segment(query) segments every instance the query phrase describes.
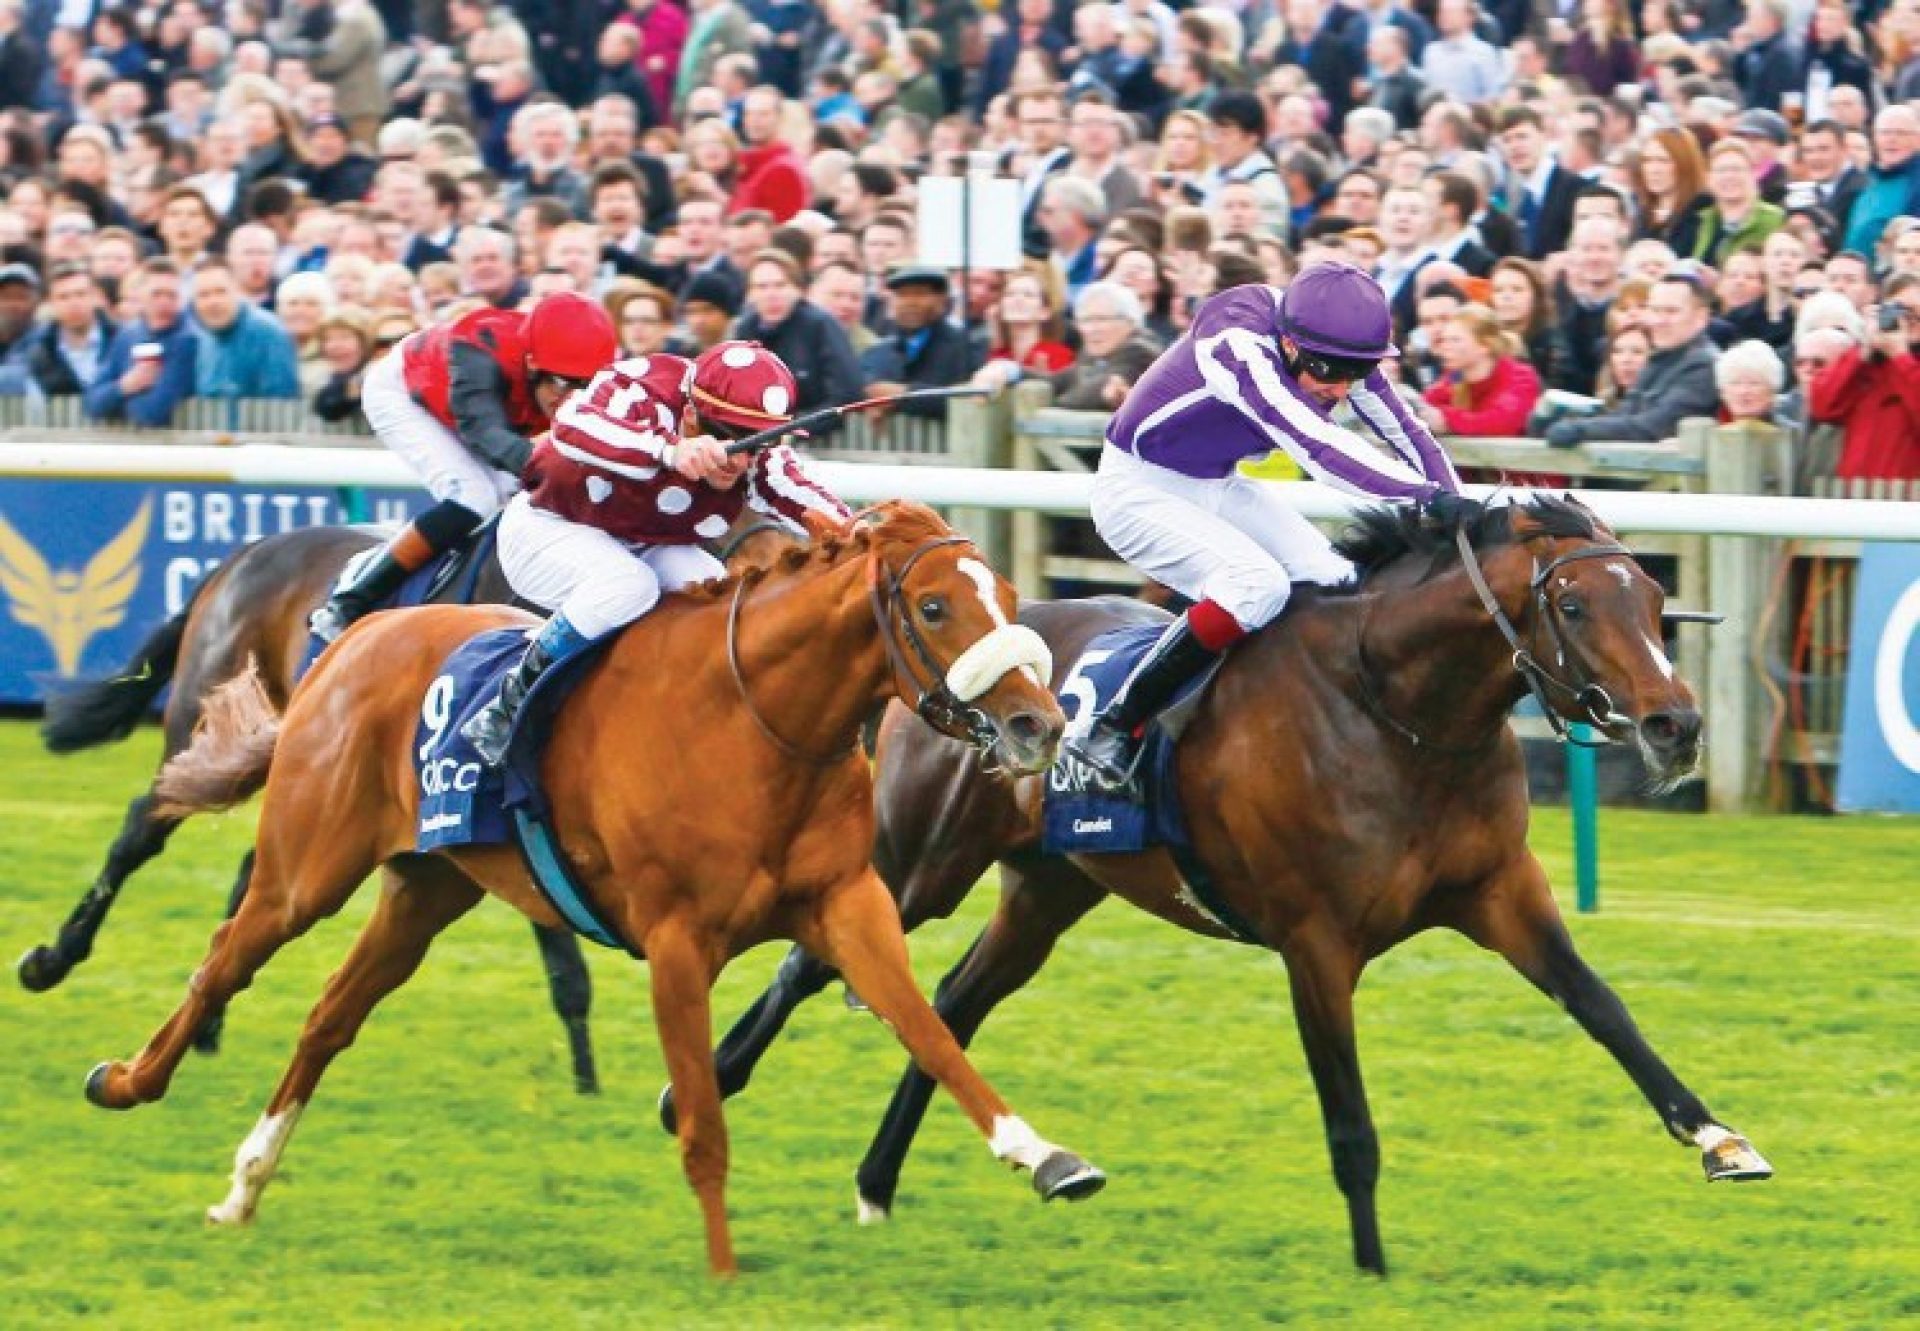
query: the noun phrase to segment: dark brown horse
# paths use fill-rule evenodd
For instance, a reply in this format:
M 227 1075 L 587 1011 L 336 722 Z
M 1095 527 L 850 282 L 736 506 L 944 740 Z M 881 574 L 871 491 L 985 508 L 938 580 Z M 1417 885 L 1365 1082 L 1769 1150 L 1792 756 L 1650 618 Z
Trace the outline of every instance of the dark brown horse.
M 325 599 L 350 558 L 379 544 L 379 536 L 366 528 L 310 528 L 269 537 L 245 549 L 207 577 L 184 608 L 148 637 L 120 675 L 56 694 L 48 701 L 42 737 L 54 753 L 68 753 L 124 739 L 134 731 L 164 687 L 173 686 L 163 717 L 163 764 L 186 748 L 211 693 L 256 662 L 261 685 L 274 708 L 284 708 L 305 662 L 309 644 L 308 616 Z M 95 939 L 128 877 L 161 852 L 183 818 L 158 812 L 151 788 L 131 802 L 101 870 L 50 944 L 38 944 L 20 958 L 16 971 L 22 985 L 35 993 L 53 988 L 91 954 Z M 599 1089 L 588 1026 L 592 986 L 578 940 L 569 930 L 534 927 L 554 1007 L 568 1034 L 576 1088 L 587 1094 Z M 514 599 L 495 560 L 487 559 L 470 587 L 469 600 L 508 604 Z M 216 1008 L 196 1033 L 196 1046 L 207 1052 L 216 1049 L 225 1013 Z M 253 855 L 242 860 L 226 905 L 230 918 L 247 889 Z M 442 600 L 467 590 L 464 576 L 438 592 Z
M 995 1005 L 1031 980 L 1065 930 L 1111 894 L 1195 933 L 1270 947 L 1286 960 L 1299 1030 L 1322 1106 L 1335 1180 L 1348 1201 L 1355 1259 L 1367 1271 L 1386 1271 L 1373 1200 L 1380 1158 L 1355 1046 L 1352 997 L 1366 963 L 1421 930 L 1444 925 L 1501 954 L 1612 1052 L 1676 1138 L 1701 1148 L 1708 1178 L 1765 1178 L 1771 1169 L 1745 1139 L 1723 1127 L 1648 1046 L 1619 1000 L 1577 955 L 1526 837 L 1529 801 L 1519 745 L 1506 722 L 1529 686 L 1515 662 L 1538 662 L 1542 689 L 1565 717 L 1596 722 L 1615 741 L 1637 744 L 1657 784 L 1681 781 L 1697 762 L 1701 725 L 1692 694 L 1662 653 L 1660 589 L 1582 507 L 1544 499 L 1522 507 L 1489 509 L 1471 524 L 1472 555 L 1499 610 L 1490 614 L 1454 541 L 1403 512 L 1370 512 L 1344 545 L 1367 576 L 1358 595 L 1301 595 L 1302 605 L 1231 653 L 1179 743 L 1176 778 L 1193 840 L 1192 860 L 1212 886 L 1200 891 L 1169 852 L 1063 858 L 1040 853 L 1041 780 L 997 781 L 978 774 L 969 754 L 896 710 L 881 727 L 875 860 L 909 927 L 951 914 L 990 865 L 1000 864 L 1002 899 L 987 928 L 941 984 L 935 1006 L 964 1045 Z M 771 988 L 729 1033 L 718 1058 L 722 1085 L 737 1090 L 796 1004 L 828 981 L 830 968 L 796 950 Z M 884 1219 L 928 1098 L 923 1080 L 909 1070 L 857 1175 L 863 1219 Z M 1047 639 L 1063 676 L 1089 641 L 1113 627 L 1165 618 L 1133 602 L 1108 599 L 1035 605 L 1025 619 Z
M 953 1093 L 1001 1160 L 1032 1170 L 1042 1196 L 1087 1196 L 1105 1181 L 1096 1169 L 1038 1137 L 984 1083 L 914 985 L 895 906 L 867 858 L 873 832 L 872 772 L 856 741 L 862 724 L 888 697 L 899 696 L 1014 772 L 1045 771 L 1057 748 L 1064 717 L 1045 687 L 1046 649 L 1030 631 L 1008 623 L 1015 598 L 967 542 L 921 505 L 887 505 L 850 536 L 822 530 L 815 547 L 729 583 L 670 597 L 593 662 L 552 728 L 541 763 L 556 832 L 589 898 L 620 940 L 650 963 L 656 1023 L 681 1105 L 680 1139 L 686 1172 L 702 1206 L 712 1270 L 734 1270 L 723 1193 L 729 1147 L 710 1051 L 709 988 L 730 957 L 771 937 L 793 938 L 840 969 L 928 1072 Z M 120 1109 L 163 1097 L 203 1013 L 244 987 L 281 946 L 340 908 L 372 869 L 384 866 L 386 885 L 367 925 L 305 1026 L 291 1067 L 237 1157 L 231 1195 L 208 1214 L 217 1223 L 248 1219 L 320 1077 L 379 1001 L 411 976 L 435 936 L 491 891 L 542 924 L 558 920 L 510 846 L 415 854 L 419 793 L 411 752 L 423 698 L 449 652 L 477 631 L 532 622 L 511 609 L 432 607 L 373 616 L 342 637 L 305 679 L 280 719 L 249 676 L 225 688 L 209 709 L 209 727 L 162 775 L 160 794 L 189 808 L 224 807 L 266 782 L 253 883 L 235 918 L 220 927 L 181 1007 L 132 1063 L 101 1064 L 86 1083 L 93 1103 Z

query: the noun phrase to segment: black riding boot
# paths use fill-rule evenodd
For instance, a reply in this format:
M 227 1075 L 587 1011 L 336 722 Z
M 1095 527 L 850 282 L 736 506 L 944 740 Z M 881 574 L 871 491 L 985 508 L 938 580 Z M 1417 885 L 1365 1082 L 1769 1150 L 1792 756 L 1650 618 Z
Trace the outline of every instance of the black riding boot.
M 1084 738 L 1071 746 L 1074 756 L 1094 769 L 1096 781 L 1105 788 L 1120 790 L 1131 784 L 1140 751 L 1140 737 L 1146 724 L 1189 682 L 1218 656 L 1197 639 L 1184 614 L 1166 629 L 1105 708 L 1096 716 Z
M 383 548 L 363 565 L 350 583 L 336 589 L 327 602 L 312 613 L 309 622 L 310 630 L 325 642 L 332 643 L 350 625 L 396 592 L 413 571 L 397 560 L 390 545 Z
M 555 614 L 529 644 L 521 660 L 504 676 L 497 696 L 471 718 L 461 732 L 489 766 L 498 768 L 504 760 L 517 716 L 538 678 L 554 665 L 591 645 L 562 615 Z

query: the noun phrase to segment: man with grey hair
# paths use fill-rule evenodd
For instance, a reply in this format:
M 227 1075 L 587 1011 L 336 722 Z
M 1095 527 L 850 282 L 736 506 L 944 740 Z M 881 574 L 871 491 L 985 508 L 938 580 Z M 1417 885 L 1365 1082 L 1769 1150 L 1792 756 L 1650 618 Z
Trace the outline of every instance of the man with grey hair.
M 1043 188 L 1038 218 L 1050 241 L 1052 262 L 1060 272 L 1070 296 L 1077 296 L 1096 276 L 1095 242 L 1107 219 L 1105 198 L 1098 184 L 1075 176 L 1065 175 L 1050 178 Z
M 1811 420 L 1807 403 L 1813 381 L 1860 345 L 1860 338 L 1841 326 L 1825 325 L 1808 328 L 1796 334 L 1793 367 L 1796 383 L 1792 390 L 1780 398 L 1775 410 L 1776 421 L 1794 437 L 1794 493 L 1810 493 L 1814 480 L 1835 475 L 1845 432 L 1836 424 Z
M 553 197 L 566 205 L 576 218 L 585 218 L 588 204 L 587 181 L 572 167 L 573 154 L 581 133 L 576 113 L 561 103 L 532 102 L 515 112 L 509 134 L 518 149 L 519 161 L 507 186 L 506 203 L 510 214 L 535 197 Z
M 454 260 L 460 276 L 462 294 L 482 299 L 497 309 L 514 309 L 527 294 L 526 283 L 518 274 L 515 264 L 515 243 L 508 233 L 490 227 L 470 226 L 460 230 L 454 249 Z
M 1391 139 L 1396 131 L 1396 119 L 1393 113 L 1376 105 L 1370 105 L 1350 110 L 1343 123 L 1341 137 L 1341 151 L 1351 166 L 1367 166 L 1375 160 L 1382 144 Z
M 1907 104 L 1886 107 L 1875 116 L 1872 129 L 1873 161 L 1868 170 L 1868 182 L 1853 205 L 1842 249 L 1864 255 L 1873 255 L 1888 222 L 1897 216 L 1920 215 L 1920 114 Z
M 1053 376 L 1054 405 L 1068 409 L 1112 411 L 1120 406 L 1130 388 L 1153 363 L 1161 349 L 1144 333 L 1145 312 L 1137 295 L 1119 282 L 1104 280 L 1088 284 L 1073 302 L 1073 321 L 1081 336 L 1081 352 L 1074 365 Z

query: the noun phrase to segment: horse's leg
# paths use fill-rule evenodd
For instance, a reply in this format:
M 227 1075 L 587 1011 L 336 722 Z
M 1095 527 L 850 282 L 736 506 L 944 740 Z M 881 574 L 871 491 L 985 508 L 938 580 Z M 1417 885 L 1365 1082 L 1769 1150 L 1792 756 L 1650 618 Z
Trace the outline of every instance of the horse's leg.
M 1583 1028 L 1615 1057 L 1678 1141 L 1700 1148 L 1708 1180 L 1764 1179 L 1772 1175 L 1772 1167 L 1746 1139 L 1720 1123 L 1651 1048 L 1618 997 L 1578 954 L 1553 899 L 1545 872 L 1530 853 L 1524 853 L 1484 885 L 1459 925 L 1471 939 L 1505 957 L 1519 972 L 1566 1009 Z
M 942 1009 L 958 1023 L 950 1030 L 916 988 L 892 904 L 877 876 L 871 874 L 829 896 L 820 907 L 821 948 L 876 1013 L 892 1027 L 915 1061 L 898 1090 L 882 1131 L 857 1175 L 861 1221 L 884 1219 L 907 1143 L 923 1114 L 933 1081 L 948 1089 L 1000 1159 L 1033 1172 L 1036 1190 L 1047 1200 L 1090 1196 L 1105 1184 L 1105 1176 L 1081 1158 L 1047 1142 L 1013 1114 L 968 1061 L 962 1047 L 994 1001 L 1017 988 L 1040 966 L 1055 937 L 1101 898 L 1100 889 L 1082 878 L 1078 886 L 1059 875 L 1059 897 L 1049 901 L 1045 892 L 1025 892 L 1017 875 L 983 937 L 942 990 Z M 1042 942 L 1029 941 L 1028 928 Z
M 341 967 L 334 973 L 304 1026 L 293 1059 L 262 1116 L 236 1152 L 229 1195 L 206 1212 L 211 1223 L 234 1224 L 249 1222 L 301 1115 L 331 1060 L 351 1045 L 374 1006 L 413 975 L 437 935 L 480 901 L 485 893 L 445 861 L 414 857 L 387 870 L 381 898 Z
M 1355 1263 L 1363 1270 L 1383 1276 L 1388 1274 L 1374 1202 L 1380 1166 L 1379 1143 L 1366 1097 L 1355 1039 L 1353 996 L 1360 970 L 1360 962 L 1346 941 L 1302 930 L 1285 951 L 1295 1017 L 1320 1104 L 1335 1180 L 1347 1202 Z
M 716 1276 L 732 1276 L 737 1269 L 726 1217 L 724 1193 L 729 1151 L 723 1104 L 713 1066 L 710 991 L 717 968 L 710 954 L 688 927 L 674 920 L 649 932 L 643 946 L 649 967 L 654 1014 L 672 1089 L 679 1106 L 678 1132 L 684 1172 L 701 1205 L 710 1271 Z
M 212 1055 L 218 1051 L 225 1018 L 225 1004 L 211 1009 L 197 1027 L 193 1036 L 193 1048 L 199 1052 Z M 246 894 L 253 870 L 255 853 L 251 848 L 243 858 L 228 899 L 224 919 L 230 920 L 237 914 Z
M 88 1100 L 103 1108 L 124 1109 L 163 1097 L 193 1034 L 209 1011 L 223 1007 L 281 947 L 342 907 L 377 861 L 367 832 L 362 839 L 347 834 L 351 819 L 324 833 L 303 819 L 276 816 L 274 791 L 270 790 L 257 844 L 256 867 L 238 913 L 216 929 L 206 958 L 190 980 L 186 999 L 132 1063 L 106 1062 L 92 1070 L 85 1085 Z
M 772 983 L 732 1026 L 715 1051 L 716 1073 L 721 1095 L 728 1099 L 745 1089 L 757 1064 L 800 1004 L 820 992 L 836 975 L 835 970 L 796 944 L 784 958 Z M 677 1133 L 677 1115 L 673 1088 L 670 1084 L 659 1095 L 658 1109 L 661 1126 L 670 1134 Z
M 591 978 L 577 938 L 570 929 L 533 924 L 532 928 L 540 951 L 555 1011 L 562 1020 L 569 1042 L 575 1088 L 580 1095 L 596 1094 L 600 1091 L 590 1035 L 589 1016 L 592 995 Z
M 128 876 L 160 853 L 181 819 L 153 816 L 154 798 L 147 792 L 130 802 L 121 829 L 110 849 L 101 871 L 60 929 L 53 945 L 38 944 L 19 959 L 16 972 L 22 985 L 33 992 L 45 991 L 60 983 L 73 968 L 88 957 L 97 934 Z

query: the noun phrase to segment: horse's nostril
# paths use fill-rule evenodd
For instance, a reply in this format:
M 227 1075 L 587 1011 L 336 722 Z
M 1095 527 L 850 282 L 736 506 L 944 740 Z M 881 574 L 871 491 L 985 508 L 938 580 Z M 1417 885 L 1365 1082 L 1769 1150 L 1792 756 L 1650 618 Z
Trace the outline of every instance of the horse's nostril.
M 1053 729 L 1046 719 L 1034 713 L 1025 712 L 1016 714 L 1006 722 L 1006 729 L 1010 737 L 1023 746 L 1038 747 L 1047 741 Z
M 1649 714 L 1641 723 L 1642 732 L 1649 742 L 1664 748 L 1680 747 L 1696 741 L 1701 731 L 1701 718 L 1698 712 L 1690 709 Z

